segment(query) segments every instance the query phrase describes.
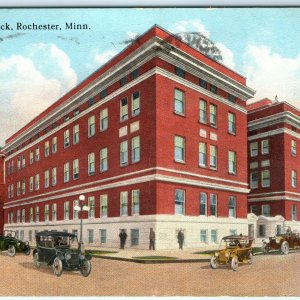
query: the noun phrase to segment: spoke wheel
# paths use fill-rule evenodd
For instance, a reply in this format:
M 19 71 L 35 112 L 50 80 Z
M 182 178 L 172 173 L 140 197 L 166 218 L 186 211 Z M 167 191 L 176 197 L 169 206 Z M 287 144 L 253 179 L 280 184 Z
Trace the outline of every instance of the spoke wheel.
M 86 277 L 89 276 L 89 275 L 91 271 L 91 264 L 90 260 L 83 260 L 81 267 L 80 272 L 82 275 L 82 276 Z
M 34 254 L 33 260 L 34 258 L 34 265 L 37 269 L 38 268 L 42 265 L 41 264 L 39 261 L 39 256 L 37 252 Z
M 262 246 L 262 251 L 265 255 L 266 254 L 269 252 L 269 247 L 265 242 Z
M 238 267 L 238 258 L 235 256 L 234 256 L 231 261 L 231 267 L 233 271 L 236 271 Z
M 61 276 L 63 270 L 62 267 L 62 262 L 57 256 L 54 260 L 52 267 L 53 265 L 53 271 L 54 275 L 58 277 Z
M 8 250 L 8 254 L 10 257 L 14 257 L 16 254 L 16 250 L 14 246 L 12 244 L 10 247 L 9 245 L 7 252 Z
M 289 245 L 287 241 L 284 241 L 281 245 L 281 252 L 286 255 L 289 253 Z
M 218 265 L 217 260 L 218 259 L 214 256 L 213 256 L 210 261 L 210 265 L 212 269 L 216 269 Z

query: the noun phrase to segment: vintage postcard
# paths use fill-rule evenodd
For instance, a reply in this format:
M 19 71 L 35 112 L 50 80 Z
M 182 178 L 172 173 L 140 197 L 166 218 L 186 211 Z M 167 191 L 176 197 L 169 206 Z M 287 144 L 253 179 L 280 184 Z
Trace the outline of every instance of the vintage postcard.
M 0 296 L 185 296 L 208 297 L 228 296 L 251 297 L 300 296 L 300 51 L 300 8 L 223 8 L 219 7 L 167 8 L 0 8 L 0 258 L 3 275 Z

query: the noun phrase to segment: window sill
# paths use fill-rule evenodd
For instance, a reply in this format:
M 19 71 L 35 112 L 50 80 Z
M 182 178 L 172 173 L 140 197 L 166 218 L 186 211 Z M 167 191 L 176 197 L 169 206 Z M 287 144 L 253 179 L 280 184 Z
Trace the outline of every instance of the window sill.
M 201 168 L 203 168 L 207 169 L 207 167 L 208 166 L 199 164 L 200 169 Z
M 123 163 L 125 164 L 121 164 L 120 167 L 124 167 L 130 165 L 127 163 Z
M 234 132 L 228 131 L 228 134 L 235 136 L 236 136 L 236 132 Z
M 175 163 L 186 164 L 186 162 L 181 160 L 174 160 Z
M 233 172 L 228 172 L 229 175 L 233 175 L 236 176 L 237 174 Z
M 186 118 L 186 117 L 185 113 L 181 113 L 179 112 L 173 111 L 173 114 L 180 117 L 185 118 Z
M 210 165 L 210 170 L 214 171 L 218 171 L 217 167 L 211 167 Z

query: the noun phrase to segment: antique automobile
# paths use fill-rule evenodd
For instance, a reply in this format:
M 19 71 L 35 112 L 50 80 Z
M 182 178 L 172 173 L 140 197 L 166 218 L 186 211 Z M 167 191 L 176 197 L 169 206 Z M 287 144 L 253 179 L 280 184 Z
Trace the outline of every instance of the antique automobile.
M 1 234 L 0 235 L 0 250 L 4 251 L 7 250 L 7 254 L 11 257 L 13 257 L 18 253 L 24 253 L 25 255 L 29 255 L 31 251 L 29 244 L 27 241 L 25 242 L 17 238 L 16 237 L 16 231 L 6 230 Z
M 286 232 L 281 234 L 279 232 L 276 236 L 272 237 L 271 238 L 270 236 L 268 241 L 263 241 L 262 250 L 263 253 L 267 253 L 271 250 L 280 250 L 283 254 L 287 255 L 289 253 L 289 249 L 291 248 L 295 248 L 300 247 L 300 237 L 299 233 L 292 232 L 290 227 L 286 227 Z
M 78 243 L 77 236 L 73 234 L 67 232 L 49 231 L 41 231 L 36 234 L 36 247 L 33 251 L 33 256 L 35 268 L 39 268 L 43 264 L 47 265 L 52 266 L 54 275 L 59 276 L 62 274 L 63 270 L 72 271 L 79 271 L 85 277 L 89 276 L 91 269 L 91 255 L 85 252 L 83 248 L 83 244 Z
M 210 263 L 211 268 L 216 269 L 220 265 L 230 265 L 233 271 L 237 270 L 239 262 L 247 262 L 252 265 L 253 261 L 253 254 L 251 246 L 254 239 L 250 239 L 248 236 L 240 235 L 229 235 L 231 236 L 226 236 L 222 238 L 220 245 L 219 250 L 215 252 L 211 258 Z

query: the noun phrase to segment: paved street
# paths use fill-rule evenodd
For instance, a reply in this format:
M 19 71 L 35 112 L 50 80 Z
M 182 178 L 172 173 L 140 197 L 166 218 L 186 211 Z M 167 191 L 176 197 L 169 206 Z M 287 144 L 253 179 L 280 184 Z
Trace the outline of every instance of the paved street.
M 52 268 L 43 266 L 39 269 L 35 269 L 32 262 L 32 258 L 20 254 L 13 258 L 7 257 L 4 253 L 0 254 L 0 260 L 2 275 L 0 290 L 0 296 L 127 296 L 173 296 L 177 295 L 184 296 L 276 296 L 300 296 L 300 251 L 287 255 L 265 255 L 256 257 L 253 265 L 244 264 L 235 272 L 225 266 L 213 271 L 206 262 L 158 264 L 144 264 L 96 258 L 92 258 L 92 274 L 87 278 L 82 277 L 79 272 L 65 272 L 58 278 L 53 275 Z

